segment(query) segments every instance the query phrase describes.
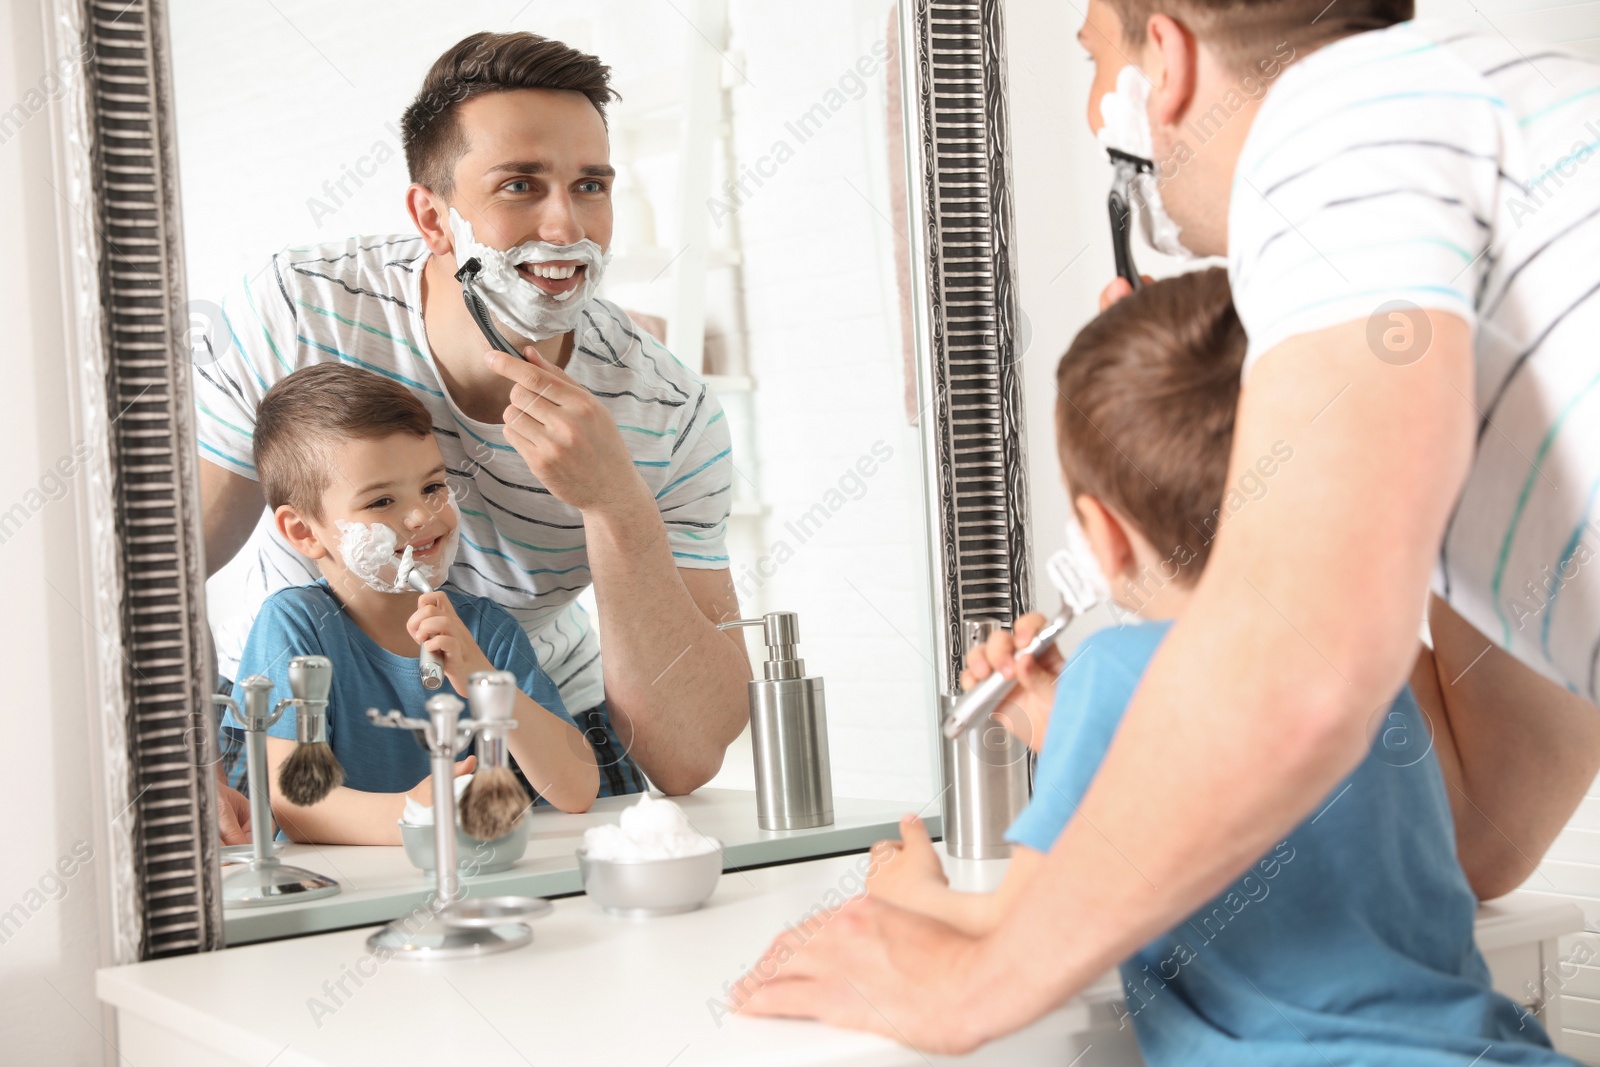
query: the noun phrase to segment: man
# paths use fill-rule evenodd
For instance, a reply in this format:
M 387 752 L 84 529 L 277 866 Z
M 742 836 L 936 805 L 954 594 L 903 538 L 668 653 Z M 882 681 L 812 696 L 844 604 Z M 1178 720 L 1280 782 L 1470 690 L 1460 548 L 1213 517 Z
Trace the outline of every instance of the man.
M 648 779 L 667 793 L 685 794 L 709 781 L 746 722 L 749 664 L 741 640 L 714 627 L 739 613 L 724 546 L 732 472 L 730 438 L 719 405 L 703 381 L 595 292 L 612 233 L 610 147 L 603 109 L 614 96 L 607 68 L 593 57 L 529 33 L 477 33 L 437 59 L 402 121 L 410 177 L 405 201 L 418 235 L 368 237 L 279 253 L 226 304 L 227 348 L 196 370 L 206 551 L 213 572 L 236 554 L 262 514 L 263 501 L 249 457 L 255 406 L 274 381 L 310 363 L 336 359 L 379 372 L 410 387 L 430 410 L 461 518 L 459 554 L 449 578 L 467 593 L 490 597 L 518 618 L 602 765 L 601 796 L 641 791 Z M 251 591 L 254 606 L 276 588 L 315 579 L 276 535 L 259 534 Z M 463 241 L 469 243 L 492 326 L 523 358 L 491 350 L 456 279 Z M 607 634 L 603 661 L 590 620 L 574 599 L 592 584 Z M 237 658 L 238 638 L 219 650 L 225 668 Z
M 925 1050 L 962 1051 L 1034 1020 L 1212 897 L 1322 804 L 1363 755 L 1385 707 L 1411 669 L 1426 593 L 1442 698 L 1483 724 L 1494 743 L 1463 755 L 1463 794 L 1453 798 L 1461 859 L 1480 898 L 1506 892 L 1528 875 L 1600 765 L 1600 715 L 1595 714 L 1600 582 L 1586 566 L 1600 545 L 1588 518 L 1600 480 L 1600 366 L 1591 341 L 1600 325 L 1600 171 L 1591 172 L 1599 134 L 1600 72 L 1557 53 L 1522 54 L 1490 27 L 1391 26 L 1411 16 L 1406 0 L 1259 0 L 1091 0 L 1081 38 L 1098 70 L 1088 113 L 1099 127 L 1102 97 L 1148 94 L 1125 112 L 1146 120 L 1163 200 L 1187 249 L 1225 256 L 1250 348 L 1229 480 L 1234 486 L 1277 441 L 1295 449 L 1264 495 L 1227 514 L 1191 608 L 1152 663 L 1100 773 L 1030 887 L 994 934 L 975 939 L 868 899 L 776 942 L 734 999 L 752 1013 L 814 1017 L 889 1034 Z

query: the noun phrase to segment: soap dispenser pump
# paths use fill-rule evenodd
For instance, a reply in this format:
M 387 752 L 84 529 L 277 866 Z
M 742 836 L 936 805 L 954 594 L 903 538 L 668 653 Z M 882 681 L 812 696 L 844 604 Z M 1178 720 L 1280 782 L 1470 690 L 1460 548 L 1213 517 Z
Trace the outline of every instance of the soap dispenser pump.
M 830 761 L 822 677 L 805 676 L 804 661 L 798 657 L 798 615 L 792 612 L 770 612 L 761 618 L 720 623 L 719 629 L 762 626 L 768 654 L 762 678 L 749 682 L 750 721 L 754 758 L 758 824 L 762 830 L 794 830 L 830 825 L 834 820 Z

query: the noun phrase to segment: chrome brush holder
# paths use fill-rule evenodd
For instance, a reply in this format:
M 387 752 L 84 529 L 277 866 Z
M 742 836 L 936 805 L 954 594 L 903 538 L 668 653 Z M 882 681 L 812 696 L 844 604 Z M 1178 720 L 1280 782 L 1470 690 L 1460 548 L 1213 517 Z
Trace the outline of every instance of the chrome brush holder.
M 460 719 L 464 703 L 451 694 L 439 694 L 426 701 L 427 718 L 410 718 L 395 710 L 367 709 L 368 720 L 375 726 L 410 730 L 430 756 L 435 850 L 435 895 L 427 906 L 429 917 L 419 919 L 414 912 L 393 921 L 367 939 L 368 949 L 390 953 L 392 958 L 424 961 L 479 957 L 522 947 L 533 939 L 528 921 L 552 910 L 548 900 L 511 896 L 465 900 L 462 894 L 457 855 L 454 756 L 486 727 L 503 728 L 505 724 L 482 718 Z
M 258 907 L 289 901 L 310 900 L 339 893 L 339 883 L 325 875 L 281 863 L 274 839 L 270 799 L 271 782 L 266 750 L 266 733 L 289 706 L 311 704 L 294 697 L 280 701 L 274 708 L 270 702 L 274 686 L 271 679 L 257 675 L 242 680 L 237 687 L 243 691 L 243 709 L 232 697 L 215 694 L 212 700 L 230 710 L 246 729 L 246 755 L 252 838 L 249 857 L 236 869 L 225 873 L 221 881 L 224 908 Z M 291 680 L 295 679 L 294 665 L 302 660 L 320 660 L 325 666 L 328 661 L 321 657 L 298 657 L 291 665 Z M 299 717 L 324 721 L 320 708 L 307 708 L 313 713 Z
M 476 722 L 480 723 L 477 749 L 479 757 L 478 770 L 511 767 L 508 749 L 508 732 L 519 725 L 514 718 L 515 702 L 518 691 L 515 675 L 507 671 L 481 671 L 473 673 L 468 684 L 468 697 Z
M 297 744 L 327 743 L 327 717 L 328 695 L 331 689 L 332 669 L 331 660 L 322 656 L 300 656 L 292 658 L 288 669 L 291 698 L 279 702 L 274 712 L 274 721 L 291 705 L 297 708 L 296 725 Z

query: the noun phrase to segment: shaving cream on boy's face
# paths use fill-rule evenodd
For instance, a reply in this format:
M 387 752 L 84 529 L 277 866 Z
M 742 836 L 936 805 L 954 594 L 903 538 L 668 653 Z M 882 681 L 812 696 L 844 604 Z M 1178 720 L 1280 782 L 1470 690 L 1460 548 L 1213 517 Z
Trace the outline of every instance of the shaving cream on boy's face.
M 477 290 L 492 313 L 509 326 L 535 342 L 570 332 L 578 326 L 583 308 L 594 298 L 611 254 L 587 238 L 570 245 L 559 246 L 534 239 L 503 251 L 478 243 L 471 224 L 452 207 L 449 211 L 457 267 L 474 258 L 480 262 Z M 559 261 L 583 266 L 581 283 L 573 289 L 553 296 L 522 276 L 516 268 L 520 264 L 538 264 Z
M 1154 145 L 1148 114 L 1149 80 L 1136 65 L 1130 63 L 1119 72 L 1115 88 L 1102 96 L 1100 107 L 1103 124 L 1096 137 L 1103 148 L 1113 149 L 1154 162 Z M 1194 258 L 1195 254 L 1181 243 L 1179 226 L 1167 213 L 1159 192 L 1158 174 L 1141 174 L 1134 179 L 1133 199 L 1142 209 L 1137 213 L 1139 225 L 1146 241 L 1157 250 L 1171 256 Z
M 1074 505 L 1069 501 L 1069 510 L 1065 524 L 1066 543 L 1063 550 L 1080 576 L 1092 591 L 1097 601 L 1102 602 L 1111 600 L 1111 590 L 1090 542 L 1076 514 Z
M 413 592 L 410 586 L 402 582 L 399 567 L 401 559 L 400 537 L 392 528 L 381 523 L 366 524 L 335 520 L 335 525 L 341 535 L 339 553 L 350 573 L 376 591 L 395 594 Z M 416 559 L 413 569 L 435 588 L 444 583 L 455 557 L 458 545 L 457 528 L 459 524 L 441 536 L 433 560 Z

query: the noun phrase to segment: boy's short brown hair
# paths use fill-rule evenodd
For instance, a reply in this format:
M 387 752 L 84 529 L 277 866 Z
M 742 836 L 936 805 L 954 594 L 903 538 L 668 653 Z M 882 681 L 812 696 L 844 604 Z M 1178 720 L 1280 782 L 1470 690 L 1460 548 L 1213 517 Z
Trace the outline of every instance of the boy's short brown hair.
M 620 97 L 610 84 L 610 68 L 595 57 L 556 41 L 523 31 L 502 33 L 484 31 L 468 36 L 443 53 L 432 65 L 415 100 L 408 106 L 401 119 L 403 148 L 411 181 L 421 184 L 440 196 L 452 195 L 455 163 L 469 150 L 458 121 L 459 105 L 479 95 L 494 92 L 533 89 L 576 91 L 585 94 L 604 120 L 607 103 Z
M 287 503 L 303 516 L 318 520 L 323 517 L 323 495 L 332 481 L 329 448 L 352 439 L 378 439 L 402 432 L 425 438 L 432 434 L 432 418 L 420 401 L 407 387 L 373 372 L 339 363 L 321 363 L 295 371 L 272 386 L 257 408 L 253 445 L 254 461 L 267 505 L 274 510 Z
M 1101 313 L 1079 333 L 1058 365 L 1057 444 L 1069 492 L 1096 497 L 1136 526 L 1156 550 L 1172 560 L 1185 580 L 1194 580 L 1205 563 L 1223 500 L 1246 344 L 1244 331 L 1233 307 L 1225 270 L 1214 268 L 1153 282 Z

